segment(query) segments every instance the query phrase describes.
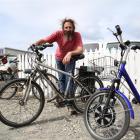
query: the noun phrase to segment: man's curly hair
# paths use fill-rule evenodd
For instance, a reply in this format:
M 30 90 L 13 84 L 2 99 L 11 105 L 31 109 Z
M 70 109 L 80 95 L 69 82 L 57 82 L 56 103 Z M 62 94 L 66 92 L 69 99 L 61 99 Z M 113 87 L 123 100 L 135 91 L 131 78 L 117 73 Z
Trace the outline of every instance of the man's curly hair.
M 64 25 L 66 22 L 70 22 L 72 24 L 74 32 L 75 30 L 75 21 L 73 19 L 69 18 L 66 18 L 62 20 L 62 29 L 64 29 Z

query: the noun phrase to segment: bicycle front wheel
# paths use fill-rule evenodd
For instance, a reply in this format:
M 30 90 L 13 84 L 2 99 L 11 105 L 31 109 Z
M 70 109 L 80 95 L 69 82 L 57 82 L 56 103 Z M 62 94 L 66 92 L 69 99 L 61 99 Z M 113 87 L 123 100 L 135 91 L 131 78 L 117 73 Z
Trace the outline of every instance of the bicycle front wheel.
M 109 94 L 109 90 L 107 91 L 99 91 L 97 92 L 89 99 L 85 109 L 84 118 L 85 125 L 88 131 L 94 139 L 99 140 L 120 140 L 126 133 L 129 127 L 130 121 L 130 115 L 128 107 L 126 103 L 122 97 L 119 94 L 115 93 L 114 98 L 113 96 L 110 100 L 109 106 L 106 108 L 106 102 Z M 106 109 L 106 111 L 104 110 Z
M 37 83 L 41 86 L 44 92 L 46 100 L 48 101 L 46 102 L 50 102 L 56 99 L 57 95 L 55 91 L 55 90 L 52 89 L 45 79 L 45 78 L 44 78 L 39 75 L 33 79 L 37 82 L 35 83 Z M 51 81 L 54 86 L 58 89 L 58 79 L 53 75 L 49 73 L 45 73 L 47 74 L 44 74 L 46 78 L 47 78 Z M 32 90 L 33 90 L 36 97 L 37 97 L 36 94 L 35 90 L 34 92 L 34 87 Z
M 29 90 L 29 93 L 26 101 L 24 101 L 25 97 L 25 92 L 27 88 L 29 85 L 27 81 L 27 79 L 18 79 L 14 80 L 5 85 L 1 90 L 0 95 L 0 120 L 5 124 L 9 126 L 15 127 L 19 127 L 27 125 L 31 123 L 39 116 L 43 109 L 45 100 L 44 95 L 42 90 L 38 84 L 32 81 L 31 83 L 31 87 L 33 87 L 36 91 L 36 93 L 39 98 L 38 98 L 33 94 L 32 90 Z M 6 98 L 6 97 L 9 92 L 10 90 L 12 94 L 13 92 L 15 96 L 11 96 L 11 98 Z

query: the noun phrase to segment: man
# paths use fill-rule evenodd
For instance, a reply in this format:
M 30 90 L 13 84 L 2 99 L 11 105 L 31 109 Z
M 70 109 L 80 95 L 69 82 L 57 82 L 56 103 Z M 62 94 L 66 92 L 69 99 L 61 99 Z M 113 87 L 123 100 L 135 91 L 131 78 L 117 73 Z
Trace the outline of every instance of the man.
M 67 19 L 65 18 L 62 22 L 62 30 L 59 30 L 53 33 L 49 36 L 45 38 L 41 39 L 34 44 L 37 45 L 41 45 L 45 43 L 50 43 L 57 42 L 58 46 L 55 53 L 57 68 L 64 71 L 73 73 L 74 74 L 75 65 L 75 61 L 71 59 L 73 57 L 71 56 L 77 55 L 83 53 L 83 45 L 80 33 L 79 32 L 75 32 L 75 23 L 73 19 Z M 68 80 L 68 77 L 63 74 L 59 73 L 59 88 L 62 93 L 64 93 L 65 92 Z M 71 95 L 72 97 L 73 91 L 73 81 L 71 81 L 70 84 L 70 88 L 68 89 L 69 95 Z

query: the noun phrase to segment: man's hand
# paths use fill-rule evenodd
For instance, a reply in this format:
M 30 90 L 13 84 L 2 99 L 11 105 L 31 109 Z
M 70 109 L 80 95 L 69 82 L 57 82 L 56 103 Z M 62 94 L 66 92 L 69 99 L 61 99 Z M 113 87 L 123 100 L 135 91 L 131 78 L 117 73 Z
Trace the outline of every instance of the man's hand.
M 72 53 L 70 52 L 68 52 L 63 59 L 62 63 L 63 61 L 63 64 L 68 64 L 70 62 L 72 55 Z

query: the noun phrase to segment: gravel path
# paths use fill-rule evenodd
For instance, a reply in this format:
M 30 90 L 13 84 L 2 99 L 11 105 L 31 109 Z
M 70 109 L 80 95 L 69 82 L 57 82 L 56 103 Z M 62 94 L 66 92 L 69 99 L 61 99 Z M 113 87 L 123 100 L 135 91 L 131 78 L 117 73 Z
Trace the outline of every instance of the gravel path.
M 46 103 L 43 111 L 40 116 L 35 122 L 28 126 L 16 129 L 15 128 L 11 128 L 1 123 L 0 124 L 0 140 L 93 140 L 87 131 L 84 124 L 83 117 L 82 115 L 76 116 L 71 116 L 66 107 L 64 108 L 59 108 L 61 109 L 56 108 L 53 104 L 50 104 Z M 140 122 L 138 116 L 139 115 L 140 117 L 140 111 L 134 111 L 137 113 L 136 116 L 137 119 L 136 119 L 132 122 L 129 130 L 122 140 L 140 140 Z M 134 108 L 136 109 L 134 110 L 138 110 L 139 105 Z

